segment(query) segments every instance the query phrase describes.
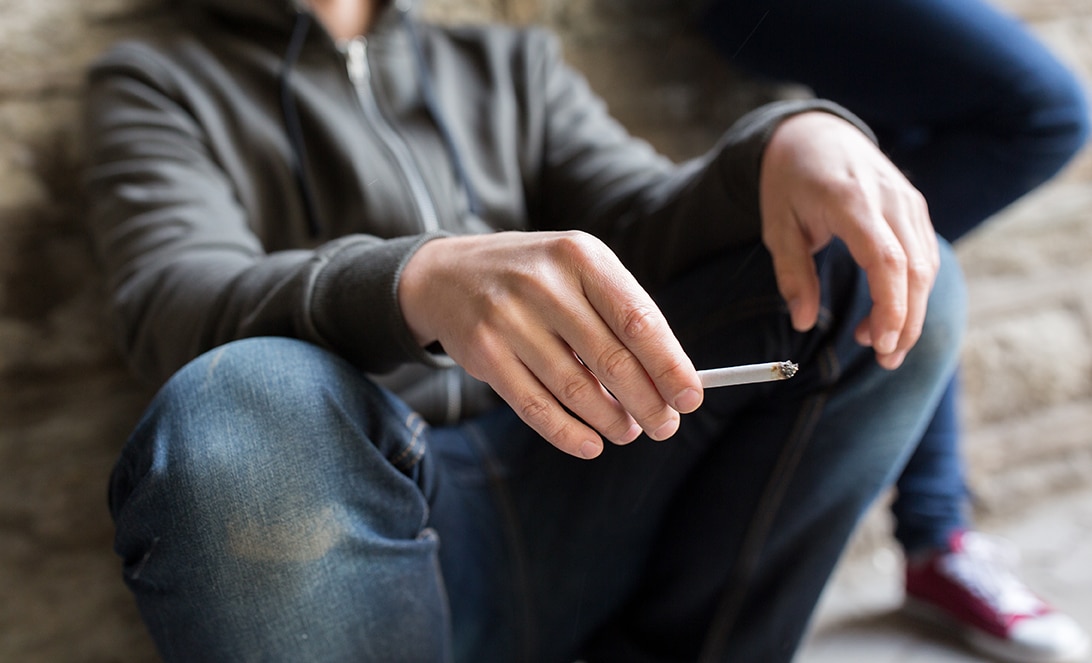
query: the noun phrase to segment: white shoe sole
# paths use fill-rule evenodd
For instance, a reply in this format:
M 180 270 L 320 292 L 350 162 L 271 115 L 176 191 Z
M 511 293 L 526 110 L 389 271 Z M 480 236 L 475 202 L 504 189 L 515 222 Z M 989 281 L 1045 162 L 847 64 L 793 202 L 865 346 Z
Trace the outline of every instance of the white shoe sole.
M 1036 649 L 1011 640 L 1002 639 L 980 630 L 957 623 L 952 616 L 928 603 L 907 596 L 902 609 L 903 613 L 913 618 L 921 620 L 956 636 L 972 649 L 1004 663 L 1087 663 L 1090 650 L 1090 644 L 1087 637 L 1068 651 L 1060 652 Z

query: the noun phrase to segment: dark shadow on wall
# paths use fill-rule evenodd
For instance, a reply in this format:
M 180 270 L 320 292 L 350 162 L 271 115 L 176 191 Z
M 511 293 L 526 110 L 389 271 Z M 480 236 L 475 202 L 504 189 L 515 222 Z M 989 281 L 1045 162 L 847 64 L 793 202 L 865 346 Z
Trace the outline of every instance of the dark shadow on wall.
M 57 112 L 56 128 L 30 141 L 4 141 L 18 146 L 16 179 L 25 186 L 9 205 L 0 207 L 0 595 L 0 661 L 133 661 L 156 660 L 120 574 L 120 563 L 111 551 L 113 530 L 106 506 L 106 481 L 115 457 L 151 393 L 130 377 L 114 347 L 105 318 L 101 282 L 83 224 L 79 185 L 80 158 L 74 128 L 76 96 L 60 94 L 58 99 L 19 100 L 20 112 Z M 0 108 L 10 112 L 13 105 L 0 97 Z

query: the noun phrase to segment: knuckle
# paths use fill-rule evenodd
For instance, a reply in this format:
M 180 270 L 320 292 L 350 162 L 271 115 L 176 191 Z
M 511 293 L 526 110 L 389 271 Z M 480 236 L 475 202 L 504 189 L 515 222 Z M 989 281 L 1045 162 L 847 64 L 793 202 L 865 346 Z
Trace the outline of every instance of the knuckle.
M 622 334 L 626 340 L 634 340 L 639 339 L 649 333 L 657 327 L 657 316 L 656 311 L 646 306 L 636 305 L 627 308 L 622 317 Z
M 902 248 L 894 244 L 886 244 L 879 248 L 877 256 L 879 264 L 884 268 L 888 270 L 902 272 L 907 270 L 907 258 L 905 253 Z
M 537 432 L 541 437 L 560 449 L 565 450 L 570 453 L 574 453 L 579 443 L 579 438 L 576 432 L 576 421 L 561 412 L 555 401 L 549 395 L 536 393 L 527 396 L 518 402 L 518 406 L 514 408 L 524 422 Z
M 600 374 L 604 380 L 613 382 L 622 380 L 632 372 L 635 359 L 632 353 L 624 347 L 616 347 L 602 356 L 597 363 Z
M 561 388 L 561 395 L 564 402 L 569 404 L 582 402 L 587 396 L 593 385 L 592 381 L 587 374 L 576 374 L 565 380 Z
M 533 394 L 523 398 L 518 407 L 518 411 L 522 419 L 536 430 L 545 435 L 553 428 L 558 427 L 551 424 L 553 408 L 548 398 L 540 394 Z
M 674 362 L 664 370 L 659 373 L 656 377 L 656 381 L 666 380 L 676 375 L 681 374 L 688 369 L 681 361 Z
M 601 250 L 602 244 L 598 239 L 591 235 L 582 231 L 573 230 L 559 233 L 553 243 L 553 248 L 560 255 L 573 262 L 580 263 L 594 261 Z
M 908 277 L 910 282 L 918 285 L 932 283 L 938 266 L 933 262 L 929 260 L 918 260 L 908 264 Z

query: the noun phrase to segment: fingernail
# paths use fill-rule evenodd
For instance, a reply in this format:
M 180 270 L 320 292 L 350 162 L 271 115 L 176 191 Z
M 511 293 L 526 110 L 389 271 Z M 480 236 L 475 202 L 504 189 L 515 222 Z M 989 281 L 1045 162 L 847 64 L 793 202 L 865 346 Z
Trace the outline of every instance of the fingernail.
M 611 441 L 618 445 L 623 445 L 631 443 L 641 435 L 643 431 L 638 424 L 634 422 L 627 432 L 618 438 Z
M 670 420 L 649 435 L 653 440 L 662 441 L 672 436 L 676 431 L 678 426 L 678 422 L 674 420 Z
M 787 306 L 794 329 L 798 331 L 802 331 L 801 326 L 798 322 L 798 312 L 802 304 L 801 300 L 797 298 L 788 301 Z
M 884 367 L 890 370 L 894 370 L 900 367 L 906 358 L 906 352 L 901 352 L 886 356 L 884 366 Z
M 895 351 L 899 338 L 899 333 L 894 331 L 883 334 L 874 347 L 875 350 L 884 354 L 888 354 Z
M 702 401 L 702 394 L 693 388 L 687 388 L 678 394 L 674 401 L 674 407 L 676 411 L 683 413 L 688 413 L 697 409 L 700 405 Z
M 599 443 L 587 440 L 581 444 L 579 451 L 580 456 L 585 459 L 595 459 L 601 452 L 602 448 Z

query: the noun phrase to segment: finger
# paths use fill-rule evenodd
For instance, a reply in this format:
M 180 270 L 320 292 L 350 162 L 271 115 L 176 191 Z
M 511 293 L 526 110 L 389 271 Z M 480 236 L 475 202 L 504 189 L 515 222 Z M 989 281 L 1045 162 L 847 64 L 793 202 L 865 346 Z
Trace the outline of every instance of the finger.
M 562 405 L 613 443 L 621 445 L 630 443 L 640 435 L 642 428 L 622 405 L 603 385 L 594 373 L 576 356 L 571 348 L 556 336 L 549 339 L 543 339 L 529 347 L 523 348 L 520 354 L 524 364 L 553 395 Z M 648 390 L 662 409 L 663 403 L 649 384 Z
M 513 358 L 503 364 L 507 369 L 492 376 L 489 382 L 497 393 L 529 427 L 558 449 L 576 457 L 590 460 L 599 456 L 603 449 L 603 443 L 599 435 L 589 426 L 567 412 L 561 405 L 550 390 L 543 385 L 533 373 L 517 359 Z
M 878 206 L 873 204 L 869 196 L 844 196 L 839 225 L 845 230 L 838 233 L 856 262 L 865 273 L 873 305 L 867 319 L 867 334 L 858 330 L 856 337 L 858 341 L 866 340 L 880 356 L 890 354 L 899 346 L 907 315 L 907 257 L 903 245 Z
M 903 350 L 899 350 L 893 353 L 885 355 L 881 355 L 877 354 L 877 363 L 882 367 L 888 370 L 895 370 L 901 365 L 909 352 Z
M 909 333 L 905 333 L 899 344 L 899 350 L 908 351 L 920 338 L 927 312 L 929 298 L 940 267 L 940 255 L 938 238 L 931 221 L 924 196 L 914 191 L 915 195 L 908 203 L 911 208 L 910 213 L 913 223 L 909 236 L 903 239 L 905 245 L 914 247 L 908 257 L 908 321 L 906 327 Z M 896 225 L 896 232 L 903 238 L 900 227 Z
M 589 309 L 591 315 L 574 317 L 574 326 L 566 330 L 566 338 L 589 369 L 652 439 L 663 440 L 674 434 L 678 428 L 679 416 L 675 403 L 692 411 L 701 401 L 700 384 L 692 365 L 668 327 L 665 319 L 649 298 L 642 297 L 644 291 L 625 288 L 613 288 L 601 282 L 588 289 L 588 300 L 594 308 Z M 621 299 L 627 291 L 633 298 L 627 303 Z M 693 374 L 693 384 L 689 381 L 688 370 Z M 615 320 L 614 326 L 608 323 L 609 318 Z M 613 296 L 603 290 L 613 290 Z
M 802 332 L 810 330 L 817 323 L 820 304 L 820 285 L 811 250 L 812 241 L 794 219 L 791 223 L 769 223 L 764 226 L 763 240 L 772 257 L 773 267 L 778 288 L 788 307 L 794 329 Z M 792 211 L 784 211 L 779 214 L 793 216 Z
M 584 293 L 594 313 L 571 332 L 577 340 L 573 347 L 590 368 L 654 439 L 662 439 L 666 430 L 659 434 L 655 432 L 670 420 L 677 423 L 677 412 L 691 412 L 701 405 L 702 387 L 694 367 L 657 305 L 631 274 L 610 254 L 611 265 L 606 269 L 580 271 Z
M 881 362 L 886 368 L 895 368 L 901 364 L 901 359 L 895 357 L 905 357 L 907 351 L 915 345 L 921 335 L 927 310 L 928 300 L 932 282 L 932 270 L 919 264 L 911 262 L 907 271 L 906 313 L 901 332 L 895 347 L 891 352 L 889 358 Z M 877 348 L 877 352 L 883 354 L 883 348 Z
M 569 413 L 558 401 L 554 395 L 523 362 L 513 349 L 512 338 L 522 337 L 506 327 L 485 326 L 478 329 L 470 348 L 474 351 L 467 353 L 457 351 L 461 346 L 454 344 L 452 357 L 473 377 L 489 384 L 493 389 L 529 427 L 554 446 L 567 454 L 586 459 L 596 458 L 602 451 L 603 443 L 595 430 Z
M 902 248 L 897 243 L 885 242 L 876 247 L 870 257 L 862 259 L 862 267 L 865 271 L 873 302 L 869 317 L 869 332 L 874 350 L 881 355 L 890 354 L 897 349 L 905 327 L 908 310 L 906 258 Z
M 880 363 L 890 368 L 898 367 L 908 351 L 920 340 L 928 307 L 928 301 L 939 267 L 939 246 L 924 199 L 916 190 L 910 189 L 897 199 L 901 204 L 899 213 L 894 214 L 890 225 L 906 253 L 907 308 L 902 331 L 894 352 Z

